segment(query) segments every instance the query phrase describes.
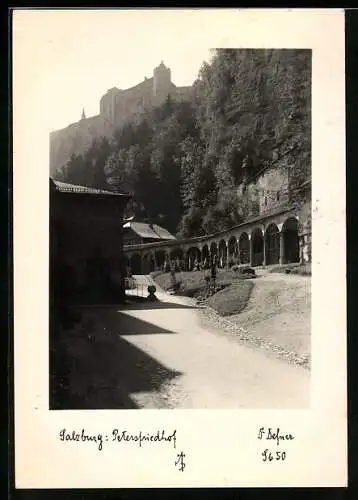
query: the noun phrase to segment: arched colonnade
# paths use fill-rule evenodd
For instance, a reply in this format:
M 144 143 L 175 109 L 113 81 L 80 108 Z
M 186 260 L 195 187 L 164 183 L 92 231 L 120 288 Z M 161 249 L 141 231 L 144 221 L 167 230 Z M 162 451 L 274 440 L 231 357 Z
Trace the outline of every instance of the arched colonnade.
M 300 255 L 299 222 L 295 216 L 290 216 L 282 221 L 271 221 L 265 224 L 256 224 L 251 227 L 229 230 L 225 233 L 190 240 L 163 242 L 156 244 L 138 245 L 134 248 L 125 247 L 126 264 L 130 267 L 132 274 L 147 274 L 153 271 L 173 268 L 178 271 L 208 268 L 212 259 L 215 255 L 218 267 L 225 268 L 230 267 L 235 264 L 246 264 L 253 267 L 300 262 Z

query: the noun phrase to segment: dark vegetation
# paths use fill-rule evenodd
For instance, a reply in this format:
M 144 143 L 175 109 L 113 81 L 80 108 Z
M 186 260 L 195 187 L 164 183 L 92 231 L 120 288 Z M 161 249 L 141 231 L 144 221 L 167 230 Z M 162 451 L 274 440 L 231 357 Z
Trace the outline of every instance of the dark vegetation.
M 136 285 L 134 279 L 131 277 L 126 277 L 125 280 L 125 289 L 135 289 L 136 287 Z
M 207 299 L 207 305 L 216 311 L 221 316 L 227 316 L 240 313 L 244 310 L 250 297 L 254 285 L 252 281 L 246 280 L 241 280 L 234 283 L 230 286 L 213 295 Z
M 310 166 L 310 143 L 311 109 L 310 94 L 311 52 L 307 50 L 245 50 L 221 49 L 215 51 L 210 64 L 204 64 L 194 85 L 191 102 L 177 103 L 168 98 L 162 106 L 149 112 L 134 123 L 128 123 L 111 138 L 95 142 L 84 155 L 73 156 L 58 175 L 68 182 L 133 193 L 133 200 L 128 206 L 128 216 L 134 214 L 138 220 L 158 223 L 179 236 L 188 237 L 211 233 L 239 223 L 256 211 L 255 201 L 242 194 L 238 194 L 238 188 L 243 181 L 243 164 L 251 176 L 272 165 L 291 165 L 289 174 L 291 204 L 300 203 L 296 188 L 309 178 Z

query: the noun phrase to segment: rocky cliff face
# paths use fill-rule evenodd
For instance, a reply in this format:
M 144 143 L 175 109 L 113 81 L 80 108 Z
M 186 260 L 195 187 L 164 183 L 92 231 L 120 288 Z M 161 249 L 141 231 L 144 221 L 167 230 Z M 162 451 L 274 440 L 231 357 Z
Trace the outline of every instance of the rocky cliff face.
M 72 154 L 82 154 L 89 148 L 93 140 L 106 135 L 110 132 L 110 127 L 106 124 L 104 119 L 99 114 L 97 116 L 81 120 L 61 130 L 50 133 L 50 175 L 56 177 L 56 173 L 57 169 L 65 165 L 70 158 Z

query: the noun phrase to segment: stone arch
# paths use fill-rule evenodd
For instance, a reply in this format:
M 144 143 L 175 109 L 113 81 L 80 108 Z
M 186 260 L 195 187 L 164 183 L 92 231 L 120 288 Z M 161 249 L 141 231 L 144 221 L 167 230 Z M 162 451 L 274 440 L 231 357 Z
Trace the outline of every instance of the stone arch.
M 264 240 L 261 228 L 257 228 L 252 231 L 251 237 L 251 262 L 252 266 L 259 266 L 263 265 L 264 255 Z
M 212 242 L 210 245 L 210 256 L 212 257 L 216 255 L 217 257 L 218 251 L 218 247 L 216 242 Z
M 180 247 L 176 247 L 171 250 L 169 254 L 169 257 L 171 265 L 173 266 L 175 271 L 179 271 L 184 269 L 185 267 L 185 256 L 183 251 Z
M 229 266 L 235 264 L 238 256 L 238 244 L 237 240 L 235 236 L 231 236 L 228 242 L 229 265 Z
M 218 260 L 219 266 L 223 268 L 224 267 L 226 266 L 227 256 L 227 250 L 226 241 L 223 239 L 222 238 L 219 242 L 218 249 Z
M 179 258 L 181 258 L 183 255 L 183 250 L 179 247 L 173 247 L 169 252 L 169 256 L 174 259 L 178 257 Z
M 282 228 L 283 250 L 283 264 L 296 263 L 300 261 L 299 237 L 298 234 L 298 220 L 294 217 L 289 217 L 284 223 Z
M 153 251 L 153 253 L 151 252 L 149 256 L 150 266 L 150 272 L 152 272 L 156 270 L 155 254 Z
M 142 261 L 141 256 L 139 253 L 135 253 L 131 256 L 130 261 L 131 273 L 135 275 L 138 274 L 136 275 L 142 274 Z
M 124 265 L 125 275 L 126 277 L 130 277 L 132 273 L 131 265 L 130 256 L 129 256 L 125 254 L 124 257 Z
M 265 234 L 265 240 L 266 262 L 267 265 L 279 264 L 280 254 L 280 235 L 278 227 L 275 223 L 270 223 L 266 229 Z
M 144 274 L 148 274 L 153 271 L 155 270 L 155 266 L 154 257 L 151 253 L 148 253 L 144 255 L 142 261 L 142 273 Z
M 250 242 L 248 234 L 244 231 L 240 236 L 238 245 L 239 255 L 239 260 L 241 264 L 249 264 L 250 260 Z
M 156 267 L 159 269 L 157 270 L 162 270 L 164 267 L 165 262 L 166 258 L 166 254 L 165 250 L 161 249 L 157 249 L 154 251 Z
M 202 263 L 204 268 L 207 269 L 209 265 L 210 255 L 209 248 L 207 244 L 205 244 L 202 249 L 201 256 L 202 254 Z
M 187 261 L 188 269 L 190 271 L 194 269 L 198 268 L 199 265 L 201 261 L 201 252 L 199 248 L 195 247 L 190 247 L 186 253 L 186 257 Z

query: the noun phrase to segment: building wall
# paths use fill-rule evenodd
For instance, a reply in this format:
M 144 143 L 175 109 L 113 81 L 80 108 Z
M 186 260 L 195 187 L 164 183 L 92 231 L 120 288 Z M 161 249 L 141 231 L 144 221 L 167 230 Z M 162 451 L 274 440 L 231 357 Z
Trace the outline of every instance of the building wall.
M 144 242 L 142 238 L 136 233 L 132 230 L 130 229 L 129 231 L 128 229 L 124 231 L 123 236 L 123 244 L 126 245 L 132 245 L 141 244 Z
M 304 197 L 301 203 L 298 207 L 297 212 L 299 223 L 299 235 L 300 241 L 301 259 L 303 263 L 311 262 L 312 246 L 312 228 L 311 224 L 312 220 L 311 209 L 312 211 L 312 206 L 310 196 L 310 186 L 304 194 Z
M 51 248 L 50 257 L 52 270 L 59 263 L 70 267 L 75 291 L 80 301 L 94 299 L 97 292 L 96 302 L 105 302 L 106 298 L 101 295 L 101 290 L 96 290 L 96 286 L 91 281 L 89 270 L 90 262 L 97 254 L 99 249 L 109 273 L 112 290 L 120 302 L 124 296 L 124 287 L 125 267 L 123 251 L 122 219 L 125 201 L 116 197 L 112 199 L 97 199 L 93 196 L 85 197 L 81 195 L 55 192 L 50 199 L 51 216 L 50 220 Z
M 152 243 L 160 241 L 163 241 L 159 238 L 143 238 L 137 234 L 137 233 L 132 230 L 127 229 L 123 234 L 123 244 L 126 245 L 135 245 L 148 243 Z

